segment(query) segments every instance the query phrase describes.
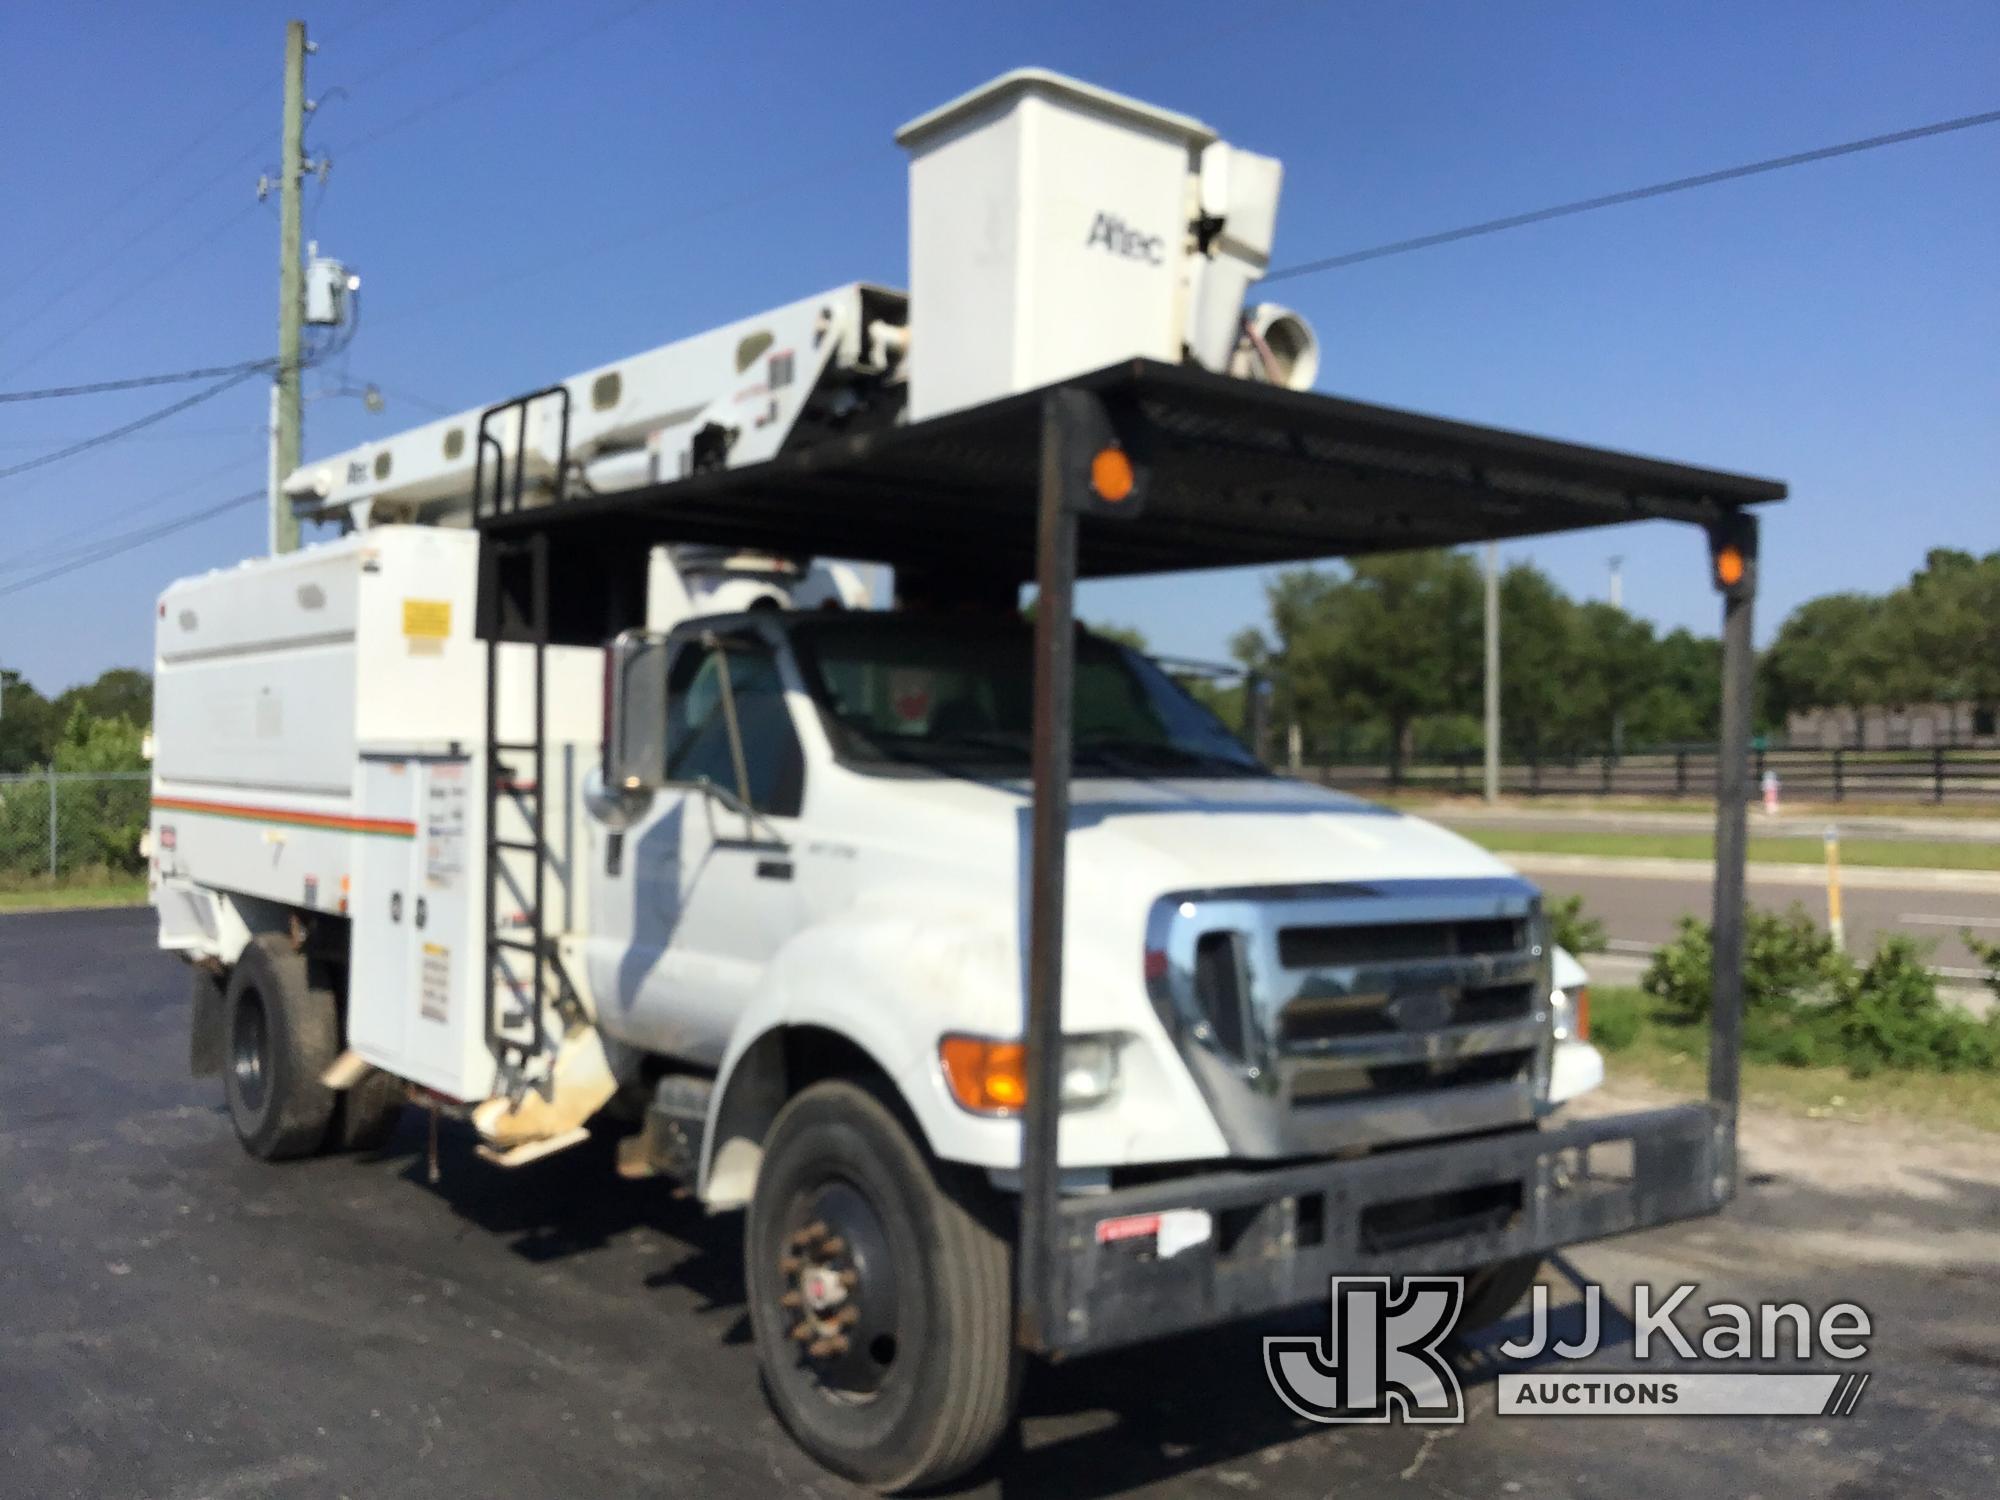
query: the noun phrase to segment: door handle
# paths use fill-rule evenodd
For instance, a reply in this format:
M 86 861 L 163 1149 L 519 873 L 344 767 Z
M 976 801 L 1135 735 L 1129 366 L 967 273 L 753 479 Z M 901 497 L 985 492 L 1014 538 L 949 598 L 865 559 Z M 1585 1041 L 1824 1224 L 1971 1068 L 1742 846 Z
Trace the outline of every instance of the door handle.
M 392 892 L 389 904 L 389 912 L 391 923 L 399 923 L 402 915 L 402 897 L 400 892 Z
M 794 877 L 794 865 L 789 859 L 764 859 L 757 862 L 755 875 L 761 879 L 789 881 Z

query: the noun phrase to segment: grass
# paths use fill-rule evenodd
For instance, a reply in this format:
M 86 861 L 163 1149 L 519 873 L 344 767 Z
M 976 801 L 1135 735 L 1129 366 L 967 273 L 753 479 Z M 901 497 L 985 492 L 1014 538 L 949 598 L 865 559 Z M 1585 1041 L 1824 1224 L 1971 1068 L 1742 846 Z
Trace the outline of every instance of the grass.
M 1990 1073 L 1884 1070 L 1866 1078 L 1853 1078 L 1841 1067 L 1795 1067 L 1745 1057 L 1741 1070 L 1745 1101 L 1810 1116 L 1864 1117 L 1890 1115 L 1925 1121 L 1951 1122 L 2000 1133 L 2000 1077 Z M 1635 987 L 1591 987 L 1591 1038 L 1605 1054 L 1610 1073 L 1634 1075 L 1682 1093 L 1704 1094 L 1707 1086 L 1707 1028 L 1667 1019 L 1660 1002 Z
M 143 877 L 116 877 L 50 882 L 45 876 L 26 879 L 8 878 L 0 887 L 0 912 L 23 912 L 81 907 L 115 907 L 144 905 L 147 898 L 147 884 Z
M 1628 833 L 1587 830 L 1519 830 L 1503 828 L 1461 828 L 1459 833 L 1494 852 L 1574 854 L 1621 858 L 1658 857 L 1713 860 L 1713 837 L 1704 833 Z M 1842 839 L 1839 853 L 1844 866 L 2000 871 L 2000 845 L 1972 842 L 1872 839 Z M 1824 846 L 1819 838 L 1751 836 L 1748 859 L 1763 863 L 1824 864 Z

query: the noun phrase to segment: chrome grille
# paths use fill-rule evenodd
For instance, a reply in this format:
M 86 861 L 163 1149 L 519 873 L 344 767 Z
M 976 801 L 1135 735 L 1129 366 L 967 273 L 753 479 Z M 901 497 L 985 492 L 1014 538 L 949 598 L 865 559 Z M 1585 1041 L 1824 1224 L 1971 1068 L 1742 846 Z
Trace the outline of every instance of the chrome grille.
M 1288 1155 L 1490 1128 L 1529 1121 L 1548 1057 L 1548 961 L 1536 891 L 1520 880 L 1502 878 L 1182 893 L 1157 902 L 1149 925 L 1147 969 L 1154 998 L 1237 1152 L 1255 1156 Z

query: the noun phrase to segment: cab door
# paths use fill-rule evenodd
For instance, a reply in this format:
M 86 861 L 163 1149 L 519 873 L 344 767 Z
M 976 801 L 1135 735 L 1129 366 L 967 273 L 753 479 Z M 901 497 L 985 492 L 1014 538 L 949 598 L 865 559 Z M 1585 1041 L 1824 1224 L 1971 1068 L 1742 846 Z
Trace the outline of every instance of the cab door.
M 593 974 L 598 995 L 612 997 L 606 1019 L 615 1034 L 632 1043 L 698 1062 L 719 1062 L 736 1020 L 773 957 L 798 926 L 801 907 L 794 882 L 791 852 L 805 793 L 803 757 L 776 648 L 759 633 L 746 630 L 710 643 L 693 636 L 677 649 L 668 667 L 668 786 L 623 839 L 620 875 L 608 880 L 596 907 L 613 952 L 599 952 Z M 728 699 L 733 699 L 743 779 L 729 728 Z M 738 806 L 747 784 L 749 814 Z

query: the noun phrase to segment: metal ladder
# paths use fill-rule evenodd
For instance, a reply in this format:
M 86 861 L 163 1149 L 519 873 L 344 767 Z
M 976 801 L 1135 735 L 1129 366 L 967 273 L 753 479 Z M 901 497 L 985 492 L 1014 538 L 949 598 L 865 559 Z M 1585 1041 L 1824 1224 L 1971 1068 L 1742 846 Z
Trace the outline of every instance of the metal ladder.
M 493 406 L 480 415 L 474 473 L 474 520 L 480 531 L 480 596 L 491 613 L 481 624 L 486 638 L 485 1039 L 500 1065 L 503 1087 L 517 1095 L 529 1087 L 549 1088 L 547 1073 L 534 1077 L 536 1059 L 552 1058 L 561 1033 L 551 1033 L 546 1014 L 551 1005 L 567 1027 L 580 1018 L 580 1007 L 545 920 L 549 851 L 547 843 L 546 651 L 550 641 L 549 538 L 538 529 L 515 534 L 489 532 L 488 523 L 520 514 L 527 494 L 526 462 L 530 409 L 546 399 L 560 402 L 560 436 L 550 505 L 561 503 L 568 464 L 570 397 L 566 386 L 553 386 Z M 502 739 L 502 656 L 509 601 L 515 606 L 514 626 L 532 652 L 530 739 Z M 511 412 L 515 414 L 512 454 L 493 426 Z M 504 835 L 503 815 L 512 809 L 526 836 Z M 515 588 L 503 602 L 501 580 L 520 581 L 519 562 L 525 562 L 525 589 Z M 509 878 L 509 856 L 527 865 L 525 882 Z

